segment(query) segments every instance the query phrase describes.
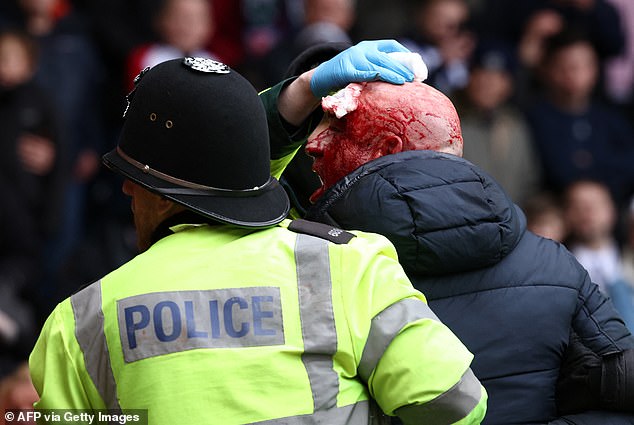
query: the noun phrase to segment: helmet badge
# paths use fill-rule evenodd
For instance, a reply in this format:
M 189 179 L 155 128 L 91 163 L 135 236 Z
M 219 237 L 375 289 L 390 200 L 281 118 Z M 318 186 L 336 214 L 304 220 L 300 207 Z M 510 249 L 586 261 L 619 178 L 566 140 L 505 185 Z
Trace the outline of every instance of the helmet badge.
M 123 118 L 126 118 L 133 98 L 136 91 L 136 87 L 139 82 L 144 75 L 150 70 L 150 67 L 146 67 L 141 71 L 139 73 L 134 79 L 133 81 L 134 87 L 128 94 L 125 98 L 126 102 L 126 106 L 123 114 Z
M 208 73 L 226 74 L 230 72 L 230 68 L 225 64 L 211 59 L 198 57 L 187 57 L 183 59 L 183 64 L 197 71 Z

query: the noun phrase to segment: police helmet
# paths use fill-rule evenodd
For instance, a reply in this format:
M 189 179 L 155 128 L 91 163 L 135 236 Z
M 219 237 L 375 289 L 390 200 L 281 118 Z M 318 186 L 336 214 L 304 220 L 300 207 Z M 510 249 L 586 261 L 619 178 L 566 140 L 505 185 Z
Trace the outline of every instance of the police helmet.
M 127 97 L 128 104 L 124 115 L 125 119 L 117 147 L 103 157 L 104 164 L 114 171 L 152 191 L 178 203 L 195 212 L 217 221 L 247 227 L 267 227 L 278 223 L 285 218 L 289 210 L 289 199 L 278 181 L 270 176 L 270 152 L 268 130 L 265 111 L 254 87 L 237 72 L 222 63 L 208 59 L 194 58 L 181 58 L 163 62 L 141 73 L 135 80 L 135 88 Z

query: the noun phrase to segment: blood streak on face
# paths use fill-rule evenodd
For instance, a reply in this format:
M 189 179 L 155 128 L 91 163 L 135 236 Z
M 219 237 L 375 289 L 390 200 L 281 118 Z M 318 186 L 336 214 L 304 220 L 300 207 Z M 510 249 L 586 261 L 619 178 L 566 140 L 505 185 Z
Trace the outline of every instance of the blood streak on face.
M 326 190 L 355 169 L 368 162 L 384 155 L 407 150 L 432 150 L 461 156 L 463 144 L 459 118 L 453 105 L 447 97 L 432 87 L 420 82 L 406 83 L 400 86 L 379 82 L 351 84 L 335 95 L 324 98 L 322 104 L 325 114 L 323 120 L 310 136 L 305 151 L 314 158 L 313 169 L 322 180 L 322 187 L 313 193 L 311 201 L 316 201 Z

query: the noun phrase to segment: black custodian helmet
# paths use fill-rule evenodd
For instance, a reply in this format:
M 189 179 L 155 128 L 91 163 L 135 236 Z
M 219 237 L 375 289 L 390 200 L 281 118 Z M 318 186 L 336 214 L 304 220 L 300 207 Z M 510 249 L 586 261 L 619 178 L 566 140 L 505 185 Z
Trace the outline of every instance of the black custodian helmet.
M 194 58 L 182 58 L 163 62 L 141 73 L 135 80 L 135 89 L 127 96 L 128 104 L 118 146 L 103 157 L 104 164 L 114 171 L 152 191 L 178 203 L 195 212 L 221 222 L 247 227 L 265 227 L 275 225 L 285 218 L 289 210 L 289 199 L 277 180 L 270 176 L 270 153 L 268 129 L 264 108 L 254 87 L 241 75 L 222 63 L 208 59 Z

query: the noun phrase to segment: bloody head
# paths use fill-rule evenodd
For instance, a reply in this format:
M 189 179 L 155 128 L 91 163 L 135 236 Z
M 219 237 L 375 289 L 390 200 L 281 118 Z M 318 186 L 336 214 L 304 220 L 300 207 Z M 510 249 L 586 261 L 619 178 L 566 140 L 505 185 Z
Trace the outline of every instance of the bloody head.
M 322 104 L 325 114 L 323 120 L 308 139 L 305 151 L 314 158 L 313 169 L 322 180 L 322 186 L 310 197 L 313 202 L 339 180 L 363 164 L 382 156 L 409 150 L 432 150 L 461 156 L 463 145 L 459 117 L 451 101 L 439 91 L 424 83 L 415 82 L 396 85 L 380 82 L 350 84 L 335 95 L 324 98 Z

